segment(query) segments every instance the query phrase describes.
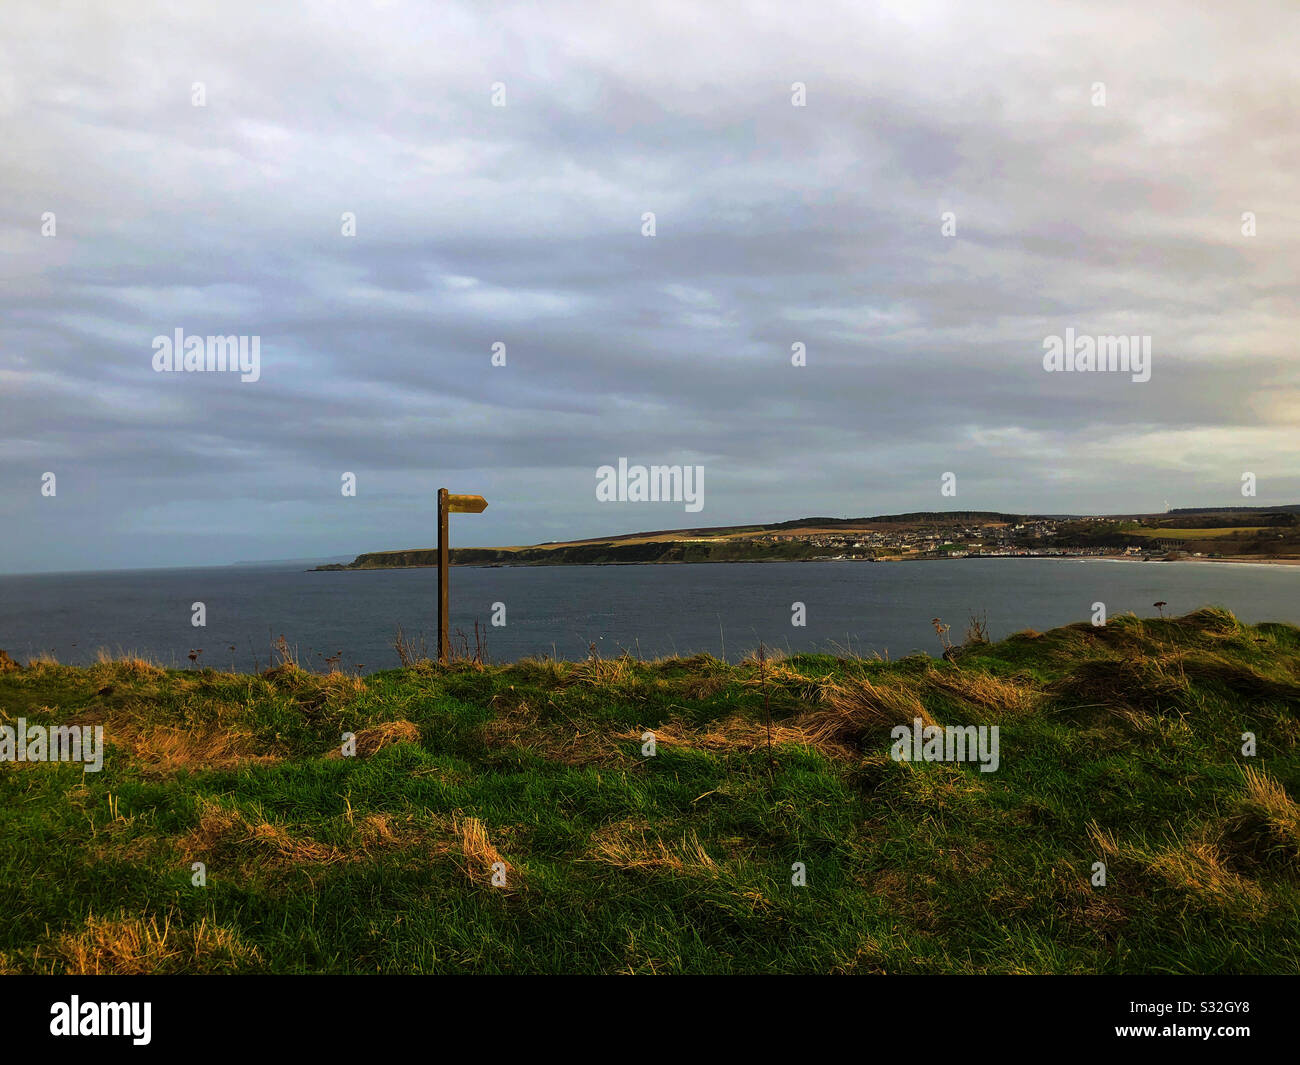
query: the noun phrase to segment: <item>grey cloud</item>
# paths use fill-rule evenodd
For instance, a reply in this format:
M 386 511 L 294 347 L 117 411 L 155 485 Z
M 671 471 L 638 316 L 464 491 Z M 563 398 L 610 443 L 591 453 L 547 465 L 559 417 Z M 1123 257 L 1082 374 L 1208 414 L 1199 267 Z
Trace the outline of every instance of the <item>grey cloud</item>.
M 1000 5 L 999 18 L 964 5 L 667 4 L 633 12 L 586 4 L 277 6 L 61 8 L 11 3 L 0 51 L 0 118 L 8 141 L 0 195 L 0 571 L 338 554 L 427 543 L 429 494 L 439 485 L 492 492 L 493 509 L 457 542 L 512 543 L 678 525 L 941 507 L 938 474 L 958 471 L 962 506 L 1074 511 L 1148 508 L 1181 491 L 1181 502 L 1227 502 L 1243 468 L 1261 474 L 1261 502 L 1300 501 L 1293 460 L 1300 386 L 1293 339 L 1297 227 L 1289 204 L 1297 154 L 1294 6 L 1259 3 L 1246 12 L 1161 4 Z M 706 464 L 706 511 L 689 520 L 673 507 L 603 507 L 594 502 L 594 467 L 619 458 Z M 1151 382 L 1042 372 L 1042 339 L 1066 329 L 1152 335 L 1156 354 Z M 262 336 L 262 381 L 152 372 L 150 340 L 174 330 Z M 39 476 L 59 471 L 58 501 L 41 499 Z M 342 471 L 358 473 L 358 498 L 340 498 Z M 40 237 L 41 212 L 57 212 L 58 236 Z M 790 106 L 791 82 L 808 84 L 808 107 Z M 508 367 L 489 366 L 492 342 L 507 343 Z M 1240 235 L 1241 212 L 1257 213 L 1259 236 Z M 957 237 L 940 235 L 940 212 L 956 212 Z M 1107 107 L 1090 106 L 1092 81 L 1107 83 Z M 808 367 L 790 366 L 792 342 L 807 344 Z M 656 212 L 658 236 L 639 235 L 643 211 Z M 1190 438 L 1215 442 L 1186 468 Z M 506 83 L 508 107 L 489 106 L 494 81 Z M 357 237 L 340 236 L 342 212 L 356 212 Z M 205 82 L 207 107 L 190 106 L 191 82 Z

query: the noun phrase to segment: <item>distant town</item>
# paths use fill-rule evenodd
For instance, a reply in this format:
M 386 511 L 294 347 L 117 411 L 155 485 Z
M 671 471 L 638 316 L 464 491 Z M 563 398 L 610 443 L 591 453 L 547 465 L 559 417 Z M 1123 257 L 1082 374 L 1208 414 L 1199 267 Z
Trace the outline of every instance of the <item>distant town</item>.
M 772 524 L 643 532 L 600 538 L 514 547 L 452 549 L 451 562 L 458 565 L 630 564 L 769 561 L 899 561 L 1002 557 L 1099 557 L 1153 561 L 1199 560 L 1300 562 L 1300 505 L 1268 508 L 1258 507 L 1172 510 L 1161 514 L 1093 516 L 1075 515 L 1019 515 L 990 512 L 928 512 L 853 519 L 814 517 Z M 322 570 L 417 567 L 437 564 L 433 547 L 360 554 L 352 563 L 316 567 Z

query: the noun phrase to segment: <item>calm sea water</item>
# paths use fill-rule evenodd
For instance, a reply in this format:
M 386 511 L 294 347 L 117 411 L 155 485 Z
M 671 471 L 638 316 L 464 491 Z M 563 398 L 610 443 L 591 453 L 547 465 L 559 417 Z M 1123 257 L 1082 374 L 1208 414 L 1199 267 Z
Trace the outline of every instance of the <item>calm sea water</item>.
M 498 662 L 538 653 L 582 659 L 593 642 L 605 657 L 627 650 L 645 657 L 705 650 L 734 660 L 761 642 L 788 651 L 819 650 L 900 656 L 919 650 L 935 654 L 940 648 L 929 619 L 941 616 L 959 640 L 972 613 L 985 613 L 994 639 L 1024 628 L 1044 629 L 1090 618 L 1093 602 L 1104 602 L 1109 613 L 1155 614 L 1153 603 L 1164 599 L 1167 613 L 1182 613 L 1209 604 L 1226 606 L 1246 621 L 1277 620 L 1300 624 L 1300 567 L 1201 563 L 1127 563 L 1098 560 L 971 559 L 912 563 L 828 562 L 536 568 L 455 568 L 451 575 L 452 628 L 472 634 L 475 618 L 486 628 L 489 658 Z M 270 640 L 283 634 L 305 665 L 324 667 L 323 657 L 342 652 L 344 666 L 372 671 L 399 665 L 391 640 L 397 627 L 435 647 L 435 570 L 308 572 L 297 564 L 0 577 L 0 646 L 22 662 L 46 650 L 67 664 L 92 661 L 99 647 L 185 667 L 190 650 L 202 648 L 200 664 L 245 670 L 268 664 Z M 206 604 L 206 628 L 191 626 L 191 603 Z M 792 603 L 805 605 L 807 627 L 792 626 Z M 497 602 L 505 604 L 505 627 L 487 625 Z

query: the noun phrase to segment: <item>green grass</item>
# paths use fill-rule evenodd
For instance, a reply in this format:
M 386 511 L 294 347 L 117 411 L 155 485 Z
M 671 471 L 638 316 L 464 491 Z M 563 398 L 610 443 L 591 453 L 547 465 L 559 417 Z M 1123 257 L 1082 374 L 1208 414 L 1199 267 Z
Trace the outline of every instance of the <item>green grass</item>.
M 1300 628 L 1245 624 L 1212 608 L 1176 620 L 1120 617 L 965 648 L 950 662 L 915 656 L 894 663 L 811 654 L 731 666 L 705 655 L 660 661 L 523 662 L 488 668 L 422 666 L 355 679 L 284 668 L 261 676 L 158 669 L 133 660 L 74 669 L 48 662 L 0 673 L 0 723 L 103 723 L 109 750 L 99 774 L 66 764 L 0 764 L 0 972 L 438 972 L 1275 973 L 1300 970 L 1300 673 Z M 999 726 L 1001 769 L 891 759 L 889 726 L 909 721 L 915 707 L 939 723 Z M 358 757 L 335 757 L 344 730 L 358 734 Z M 657 733 L 658 755 L 642 757 L 642 731 Z M 191 862 L 206 863 L 207 886 L 192 885 Z M 1107 863 L 1107 886 L 1089 884 L 1096 861 Z M 1256 734 L 1258 756 L 1241 755 L 1243 732 Z M 807 886 L 791 884 L 793 863 L 805 864 Z
M 1253 535 L 1262 532 L 1278 532 L 1286 530 L 1263 526 L 1206 528 L 1176 528 L 1162 527 L 1125 529 L 1129 535 L 1165 539 L 1223 539 L 1239 534 Z

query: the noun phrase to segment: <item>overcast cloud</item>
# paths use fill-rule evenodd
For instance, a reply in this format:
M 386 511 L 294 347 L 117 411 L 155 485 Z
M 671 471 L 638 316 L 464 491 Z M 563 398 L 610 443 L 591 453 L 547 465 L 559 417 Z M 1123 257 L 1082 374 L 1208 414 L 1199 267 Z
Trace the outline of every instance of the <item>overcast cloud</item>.
M 1176 4 L 925 3 L 385 3 L 55 4 L 7 1 L 0 16 L 0 571 L 204 564 L 430 545 L 436 488 L 486 495 L 487 513 L 453 520 L 456 545 L 514 544 L 647 529 L 924 509 L 1109 512 L 1185 505 L 1300 502 L 1300 368 L 1296 350 L 1299 7 L 1292 3 Z M 1044 372 L 1043 339 L 1066 331 L 1151 335 L 1152 378 Z M 702 464 L 706 505 L 597 503 L 596 469 L 618 461 Z M 261 337 L 261 376 L 153 372 L 153 337 L 176 331 Z M 943 472 L 957 473 L 957 498 L 939 496 Z M 1258 476 L 1258 499 L 1240 497 L 1245 471 Z M 356 473 L 357 497 L 340 494 L 343 473 Z M 490 364 L 495 341 L 507 344 L 507 366 Z M 57 496 L 41 495 L 43 473 L 57 474 Z M 655 212 L 657 235 L 642 236 L 642 213 Z M 791 365 L 793 343 L 806 344 L 807 366 Z M 806 85 L 806 107 L 792 106 L 792 83 Z M 943 212 L 956 214 L 956 236 L 941 233 Z M 356 236 L 341 235 L 343 213 L 356 215 Z

